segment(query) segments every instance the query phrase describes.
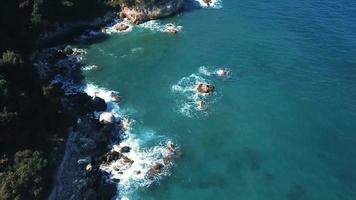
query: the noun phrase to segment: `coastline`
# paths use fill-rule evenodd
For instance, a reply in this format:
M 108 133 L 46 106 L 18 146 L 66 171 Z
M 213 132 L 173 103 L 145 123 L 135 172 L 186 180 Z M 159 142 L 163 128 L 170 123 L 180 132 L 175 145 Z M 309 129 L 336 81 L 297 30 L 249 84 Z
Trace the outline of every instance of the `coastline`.
M 115 16 L 112 12 L 106 15 L 98 18 L 92 22 L 89 21 L 72 24 L 67 28 L 54 33 L 39 41 L 38 45 L 38 49 L 32 56 L 32 60 L 37 68 L 41 80 L 49 82 L 53 85 L 59 85 L 64 91 L 65 95 L 62 99 L 62 104 L 69 109 L 76 110 L 77 124 L 70 130 L 65 146 L 64 155 L 57 172 L 53 189 L 48 199 L 52 200 L 61 199 L 112 199 L 118 191 L 116 183 L 110 180 L 109 175 L 111 168 L 102 168 L 100 167 L 104 160 L 109 160 L 109 163 L 115 162 L 118 158 L 112 155 L 115 151 L 112 145 L 118 143 L 123 132 L 119 125 L 122 116 L 116 116 L 112 124 L 106 125 L 99 122 L 100 112 L 111 111 L 107 109 L 103 109 L 96 112 L 87 108 L 83 108 L 83 103 L 87 104 L 97 98 L 95 93 L 90 95 L 85 89 L 86 84 L 83 84 L 84 78 L 82 74 L 82 65 L 79 60 L 80 52 L 72 52 L 73 49 L 68 49 L 63 44 L 82 34 L 87 30 L 97 30 L 106 25 L 113 23 Z M 107 140 L 102 142 L 103 133 L 105 133 Z M 105 108 L 109 104 L 116 103 L 105 101 Z M 143 175 L 141 178 L 146 179 Z

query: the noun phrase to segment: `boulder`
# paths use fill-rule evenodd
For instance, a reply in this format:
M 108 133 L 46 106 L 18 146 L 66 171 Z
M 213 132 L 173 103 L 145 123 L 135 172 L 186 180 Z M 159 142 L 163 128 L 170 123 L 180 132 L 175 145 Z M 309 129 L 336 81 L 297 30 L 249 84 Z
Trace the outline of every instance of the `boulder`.
M 118 23 L 114 25 L 114 28 L 115 30 L 120 32 L 123 31 L 127 30 L 129 27 L 129 26 L 123 23 Z
M 103 99 L 99 97 L 95 96 L 92 100 L 90 104 L 91 105 L 91 109 L 94 111 L 105 111 L 107 109 L 107 105 L 104 99 Z
M 125 146 L 121 148 L 120 151 L 122 153 L 126 153 L 130 152 L 131 148 L 129 146 Z
M 99 122 L 102 124 L 113 124 L 115 120 L 115 119 L 114 115 L 110 112 L 104 112 L 100 114 L 99 118 Z
M 200 93 L 207 94 L 211 93 L 215 91 L 215 87 L 213 85 L 202 83 L 200 83 L 197 87 L 197 91 Z

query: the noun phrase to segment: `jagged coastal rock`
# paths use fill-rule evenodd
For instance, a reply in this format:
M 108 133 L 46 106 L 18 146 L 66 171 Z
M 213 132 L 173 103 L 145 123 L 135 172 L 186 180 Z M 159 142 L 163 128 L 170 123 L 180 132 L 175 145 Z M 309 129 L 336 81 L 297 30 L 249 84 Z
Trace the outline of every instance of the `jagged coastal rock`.
M 183 7 L 183 0 L 159 0 L 158 2 L 150 4 L 143 4 L 131 6 L 126 5 L 122 5 L 121 16 L 122 18 L 126 18 L 132 22 L 134 24 L 139 24 L 149 20 L 152 20 L 171 16 L 179 12 L 180 12 Z

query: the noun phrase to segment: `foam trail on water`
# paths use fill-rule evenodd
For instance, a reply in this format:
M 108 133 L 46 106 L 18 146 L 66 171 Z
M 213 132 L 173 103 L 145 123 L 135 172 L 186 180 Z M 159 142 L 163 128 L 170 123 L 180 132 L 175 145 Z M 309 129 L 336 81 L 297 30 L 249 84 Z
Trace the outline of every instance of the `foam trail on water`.
M 167 30 L 168 24 L 163 24 L 165 25 L 161 24 L 158 20 L 152 20 L 148 21 L 137 26 L 140 28 L 146 29 L 156 32 L 167 32 Z M 176 26 L 172 24 L 175 28 L 176 29 L 178 30 L 176 31 L 181 31 L 183 27 L 181 26 Z
M 91 71 L 95 70 L 98 71 L 102 69 L 103 68 L 97 65 L 87 65 L 83 67 L 82 66 L 81 70 L 86 71 Z

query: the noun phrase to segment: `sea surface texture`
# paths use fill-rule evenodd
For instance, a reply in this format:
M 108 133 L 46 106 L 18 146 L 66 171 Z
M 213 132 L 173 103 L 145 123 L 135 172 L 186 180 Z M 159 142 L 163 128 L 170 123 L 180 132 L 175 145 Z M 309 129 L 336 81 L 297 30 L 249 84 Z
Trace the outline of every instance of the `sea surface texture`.
M 215 2 L 211 8 L 200 6 L 201 1 L 187 3 L 185 13 L 172 18 L 148 22 L 142 25 L 132 27 L 126 32 L 110 34 L 108 39 L 95 43 L 79 46 L 87 51 L 82 61 L 88 65 L 84 72 L 89 89 L 107 96 L 109 91 L 118 91 L 125 101 L 113 111 L 119 116 L 129 120 L 130 128 L 122 143 L 133 147 L 130 157 L 136 162 L 133 169 L 125 174 L 113 174 L 122 179 L 118 184 L 118 199 L 143 200 L 233 199 L 250 200 L 356 200 L 356 0 L 300 0 L 296 1 L 276 0 L 250 0 L 246 1 L 224 0 Z M 140 174 L 135 177 L 136 169 L 146 173 L 149 165 L 159 160 L 169 142 L 173 142 L 182 150 L 183 154 L 159 180 L 144 179 Z M 201 82 L 213 84 L 216 90 L 214 94 L 207 96 L 196 95 L 195 86 Z M 179 26 L 180 32 L 174 36 L 163 31 L 167 22 Z M 226 78 L 218 77 L 216 71 L 221 68 L 228 70 L 230 75 Z M 207 109 L 202 111 L 195 106 L 198 100 L 205 100 Z M 104 169 L 113 173 L 114 169 Z

